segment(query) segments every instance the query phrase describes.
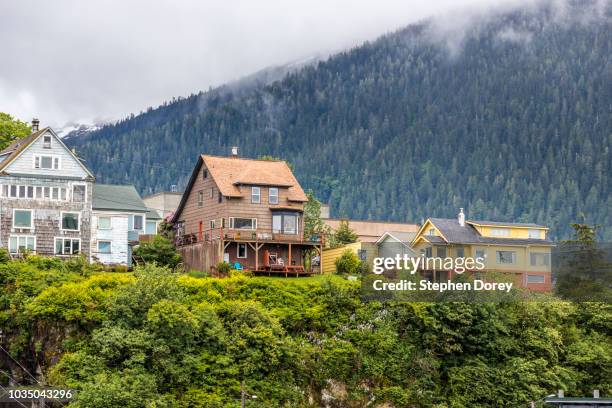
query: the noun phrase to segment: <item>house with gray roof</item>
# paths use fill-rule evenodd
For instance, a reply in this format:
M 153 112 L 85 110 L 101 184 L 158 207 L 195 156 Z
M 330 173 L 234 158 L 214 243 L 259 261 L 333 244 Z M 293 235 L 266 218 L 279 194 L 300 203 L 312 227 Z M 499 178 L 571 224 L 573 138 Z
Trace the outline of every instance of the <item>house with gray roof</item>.
M 131 185 L 119 185 L 93 184 L 93 205 L 91 255 L 91 261 L 109 265 L 120 265 L 131 266 L 133 246 L 138 245 L 140 236 L 145 234 L 149 215 L 154 223 L 160 218 L 158 214 L 153 214 L 145 205 L 135 188 Z
M 484 271 L 471 271 L 479 273 L 502 273 L 516 282 L 517 286 L 536 291 L 551 291 L 551 248 L 555 245 L 548 237 L 548 227 L 533 223 L 474 220 L 467 219 L 461 208 L 456 219 L 436 218 L 429 218 L 421 227 L 412 240 L 410 245 L 413 250 L 429 258 L 481 258 L 485 266 Z M 426 276 L 435 280 L 446 280 L 453 276 L 454 271 L 441 269 L 421 271 Z
M 387 231 L 381 235 L 379 239 L 376 242 L 378 257 L 389 258 L 393 258 L 399 255 L 403 258 L 405 254 L 409 257 L 414 257 L 419 255 L 412 249 L 411 244 L 416 235 L 416 232 L 392 231 Z

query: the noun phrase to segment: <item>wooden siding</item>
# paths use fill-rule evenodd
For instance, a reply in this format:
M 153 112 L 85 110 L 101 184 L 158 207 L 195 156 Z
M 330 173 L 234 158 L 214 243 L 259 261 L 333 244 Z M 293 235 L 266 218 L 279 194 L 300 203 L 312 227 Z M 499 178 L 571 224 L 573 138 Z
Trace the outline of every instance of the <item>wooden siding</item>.
M 357 243 L 348 244 L 342 247 L 330 249 L 324 249 L 322 257 L 322 273 L 327 274 L 332 274 L 337 272 L 335 263 L 337 259 L 341 257 L 342 255 L 347 249 L 353 251 L 356 255 L 359 249 L 362 249 L 362 242 L 355 242 Z
M 84 179 L 89 176 L 78 160 L 71 153 L 51 132 L 47 131 L 42 135 L 22 152 L 5 170 L 9 174 L 17 174 L 40 175 L 51 177 L 68 177 Z M 34 169 L 34 159 L 35 155 L 48 155 L 55 156 L 60 158 L 60 169 Z M 51 148 L 44 148 L 43 143 L 44 135 L 51 135 Z
M 303 211 L 303 203 L 289 202 L 288 197 L 288 188 L 279 188 L 279 204 L 270 204 L 268 195 L 269 187 L 260 186 L 260 203 L 251 203 L 251 186 L 241 186 L 240 190 L 244 194 L 244 198 L 231 198 L 223 197 L 223 203 L 218 203 L 219 190 L 209 171 L 206 180 L 202 176 L 203 166 L 198 169 L 197 178 L 190 191 L 185 192 L 188 196 L 178 221 L 184 222 L 184 234 L 199 234 L 199 223 L 202 222 L 204 232 L 210 231 L 210 220 L 215 219 L 217 224 L 212 236 L 213 238 L 220 237 L 221 218 L 225 219 L 225 225 L 224 232 L 233 233 L 239 232 L 244 237 L 250 236 L 253 232 L 272 234 L 272 214 L 271 207 L 277 208 L 289 211 Z M 257 230 L 229 229 L 229 217 L 240 218 L 257 218 Z M 294 235 L 282 235 L 279 239 L 300 241 L 303 235 L 303 215 L 299 213 L 298 233 Z M 198 191 L 203 191 L 204 197 L 203 207 L 198 206 Z M 210 188 L 214 191 L 213 198 L 210 198 Z

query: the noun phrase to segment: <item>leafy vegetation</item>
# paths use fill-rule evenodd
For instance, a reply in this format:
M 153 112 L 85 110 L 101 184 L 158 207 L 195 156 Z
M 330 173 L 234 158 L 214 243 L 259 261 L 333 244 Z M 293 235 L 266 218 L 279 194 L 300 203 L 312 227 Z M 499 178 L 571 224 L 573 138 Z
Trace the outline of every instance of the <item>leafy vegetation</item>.
M 362 262 L 354 251 L 347 249 L 342 254 L 335 262 L 336 269 L 337 273 L 344 275 L 355 275 L 361 272 L 361 266 Z
M 134 183 L 142 193 L 168 189 L 174 183 L 184 188 L 199 152 L 227 155 L 234 144 L 247 157 L 267 156 L 289 158 L 302 185 L 315 192 L 320 201 L 331 204 L 332 214 L 354 218 L 418 222 L 425 217 L 454 217 L 459 207 L 465 207 L 469 218 L 540 223 L 551 226 L 552 238 L 569 238 L 571 222 L 602 224 L 601 237 L 612 241 L 611 141 L 612 115 L 609 103 L 612 98 L 609 72 L 612 35 L 609 18 L 591 18 L 590 1 L 567 2 L 567 16 L 561 18 L 549 1 L 525 11 L 502 14 L 472 26 L 463 33 L 440 34 L 436 26 L 428 23 L 412 26 L 290 74 L 278 82 L 244 88 L 223 87 L 167 103 L 69 142 L 85 157 L 101 182 Z
M 167 266 L 174 269 L 181 261 L 181 257 L 171 240 L 161 235 L 155 235 L 150 242 L 141 242 L 140 245 L 135 248 L 134 254 L 142 257 L 146 263 L 153 262 L 160 266 Z
M 611 305 L 590 303 L 576 304 L 560 301 L 491 304 L 371 302 L 360 301 L 360 284 L 334 276 L 293 279 L 255 278 L 236 276 L 224 279 L 200 278 L 175 274 L 165 268 L 149 265 L 130 274 L 92 273 L 57 260 L 32 256 L 24 261 L 11 261 L 0 265 L 0 323 L 5 337 L 3 345 L 30 373 L 44 372 L 38 379 L 59 386 L 79 389 L 75 407 L 237 407 L 241 381 L 259 398 L 248 402 L 251 407 L 365 406 L 369 400 L 373 406 L 416 407 L 467 407 L 520 406 L 563 388 L 571 395 L 588 395 L 592 389 L 601 389 L 603 396 L 612 393 Z M 4 354 L 0 356 L 0 369 L 22 385 L 33 380 Z M 8 376 L 0 373 L 0 385 L 8 385 Z
M 27 136 L 31 133 L 30 125 L 17 119 L 6 113 L 0 112 L 0 150 L 4 149 L 17 139 Z

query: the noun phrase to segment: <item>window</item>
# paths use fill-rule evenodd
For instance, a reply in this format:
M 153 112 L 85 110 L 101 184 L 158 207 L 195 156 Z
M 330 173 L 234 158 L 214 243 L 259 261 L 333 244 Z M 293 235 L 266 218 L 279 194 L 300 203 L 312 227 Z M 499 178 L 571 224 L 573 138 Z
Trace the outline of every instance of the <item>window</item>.
M 278 204 L 279 200 L 278 193 L 278 188 L 269 188 L 269 203 L 272 204 Z
M 363 249 L 359 249 L 357 252 L 357 254 L 359 258 L 362 262 L 365 262 L 367 259 L 367 250 Z
M 25 198 L 26 196 L 26 186 L 19 186 L 19 198 Z
M 50 199 L 50 189 L 49 187 L 45 187 L 43 188 L 44 198 L 46 199 Z
M 15 209 L 13 213 L 13 228 L 28 228 L 28 229 L 32 228 L 32 210 L 21 210 Z
M 111 217 L 99 217 L 98 220 L 98 229 L 103 230 L 107 230 L 111 229 Z
M 446 248 L 444 247 L 437 247 L 437 251 L 436 251 L 438 259 L 439 258 L 445 258 L 446 256 Z
M 33 251 L 35 250 L 35 246 L 36 238 L 33 236 L 9 236 L 9 252 L 14 254 L 23 252 L 24 250 Z
M 273 232 L 276 233 L 289 234 L 293 235 L 298 233 L 298 218 L 299 216 L 295 213 L 284 213 L 274 212 L 272 222 Z
M 144 223 L 143 217 L 142 215 L 133 215 L 133 230 L 143 230 L 143 221 Z
M 111 241 L 98 241 L 98 252 L 101 253 L 111 253 Z
M 251 193 L 252 203 L 260 203 L 260 187 L 252 187 Z
M 537 229 L 529 229 L 528 233 L 528 237 L 531 239 L 541 239 L 541 231 Z
M 39 169 L 56 169 L 56 170 L 60 168 L 60 163 L 58 157 L 42 155 L 34 155 L 34 168 Z
M 212 220 L 210 220 L 210 229 L 215 229 L 215 225 L 216 223 L 214 219 Z
M 37 186 L 35 190 L 35 198 L 37 199 L 41 199 L 43 197 L 42 194 L 43 188 L 39 186 Z
M 157 225 L 156 221 L 152 220 L 147 220 L 146 223 L 145 234 L 152 235 L 158 234 L 157 233 Z
M 7 197 L 9 196 L 9 186 L 7 185 L 2 185 L 2 196 Z
M 431 236 L 435 235 L 435 228 L 430 228 L 428 232 L 428 235 L 432 235 Z
M 232 229 L 238 229 L 255 230 L 257 227 L 257 219 L 255 218 L 238 218 L 230 217 L 230 224 L 229 228 Z
M 203 179 L 206 179 L 208 177 L 208 173 L 207 169 L 203 169 L 202 172 Z
M 533 266 L 549 266 L 550 264 L 550 254 L 548 253 L 539 253 L 533 252 L 531 253 L 530 254 L 530 265 Z
M 72 197 L 72 201 L 75 202 L 85 202 L 86 190 L 86 186 L 81 184 L 75 184 L 77 185 L 73 185 Z
M 464 248 L 462 247 L 457 247 L 456 251 L 458 259 L 459 258 L 464 258 L 465 254 Z
M 237 246 L 237 258 L 247 258 L 247 244 L 245 243 L 238 243 Z
M 516 262 L 516 252 L 512 251 L 497 251 L 497 263 L 500 264 L 512 264 Z
M 15 185 L 11 185 L 10 188 L 10 197 L 13 198 L 17 197 L 17 186 Z
M 427 258 L 431 258 L 433 253 L 433 248 L 431 247 L 427 247 L 425 250 L 425 255 Z
M 62 212 L 61 215 L 62 219 L 61 228 L 62 230 L 73 231 L 79 231 L 80 223 L 79 224 L 80 218 L 80 213 L 76 212 Z
M 52 148 L 51 147 L 51 137 L 50 135 L 47 135 L 43 136 L 43 148 L 48 149 Z
M 491 234 L 492 236 L 503 237 L 508 237 L 510 234 L 510 230 L 506 228 L 494 228 L 492 229 L 491 230 Z
M 209 191 L 209 198 L 212 198 L 210 199 L 214 198 L 214 188 L 211 187 Z
M 539 283 L 545 283 L 545 276 L 543 275 L 532 275 L 528 274 L 527 277 L 527 282 L 528 284 Z
M 222 199 L 223 197 L 220 191 L 219 190 L 218 199 L 218 203 L 222 203 Z
M 32 186 L 27 186 L 27 195 L 26 193 L 28 199 L 34 198 L 34 187 Z
M 52 200 L 59 200 L 59 188 L 55 187 L 51 188 L 52 194 L 51 196 Z
M 202 207 L 203 206 L 203 202 L 204 198 L 203 191 L 198 191 L 198 200 L 197 198 L 198 207 Z
M 485 251 L 482 249 L 479 249 L 475 250 L 475 258 L 485 259 Z
M 66 238 L 55 238 L 55 255 L 72 255 L 80 253 L 80 239 Z

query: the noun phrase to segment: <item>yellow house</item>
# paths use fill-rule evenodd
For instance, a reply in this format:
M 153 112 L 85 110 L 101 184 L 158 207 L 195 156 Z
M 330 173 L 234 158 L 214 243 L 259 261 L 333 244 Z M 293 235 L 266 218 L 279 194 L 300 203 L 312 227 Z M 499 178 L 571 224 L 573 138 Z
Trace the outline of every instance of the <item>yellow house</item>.
M 457 219 L 429 218 L 420 228 L 411 244 L 413 249 L 427 257 L 448 258 L 482 258 L 485 266 L 484 271 L 471 271 L 476 273 L 501 272 L 510 274 L 518 286 L 536 291 L 551 291 L 551 248 L 555 245 L 547 238 L 548 228 L 538 224 L 471 220 L 466 220 L 464 212 L 461 208 Z M 434 280 L 448 280 L 454 272 L 449 270 L 422 270 L 424 276 Z

